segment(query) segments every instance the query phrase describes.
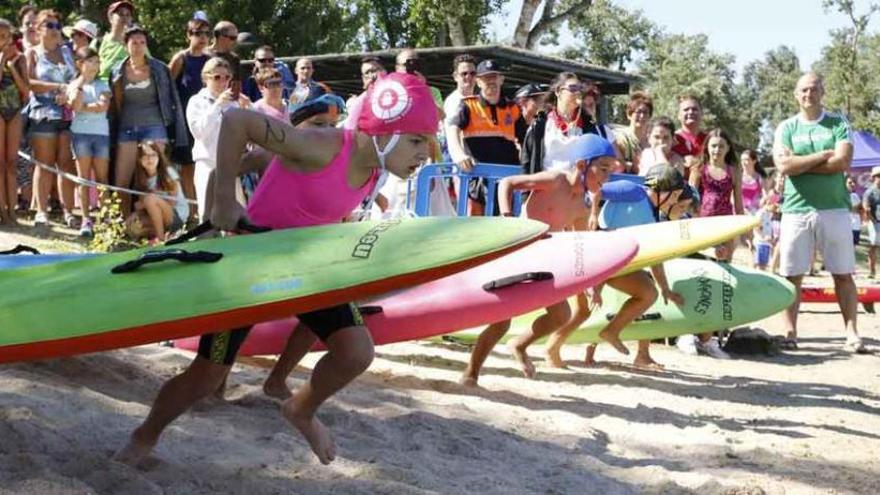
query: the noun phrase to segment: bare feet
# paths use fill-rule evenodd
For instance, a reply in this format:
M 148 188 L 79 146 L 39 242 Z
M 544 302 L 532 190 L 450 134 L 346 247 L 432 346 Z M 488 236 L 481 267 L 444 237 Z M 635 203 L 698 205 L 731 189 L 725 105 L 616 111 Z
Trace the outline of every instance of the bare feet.
M 597 344 L 589 344 L 586 349 L 586 351 L 584 363 L 586 367 L 595 367 L 600 364 L 595 360 L 595 353 L 597 348 Z
M 127 444 L 113 455 L 113 460 L 126 464 L 132 467 L 136 467 L 148 458 L 155 446 L 155 442 L 150 442 L 137 438 L 137 429 L 131 436 Z
M 459 382 L 460 384 L 465 386 L 474 388 L 479 387 L 477 378 L 464 374 L 460 377 Z
M 513 358 L 517 361 L 525 377 L 531 379 L 536 376 L 536 369 L 525 351 L 518 349 L 515 345 L 511 344 L 508 346 Z
M 287 386 L 284 380 L 275 380 L 270 377 L 263 385 L 263 391 L 269 397 L 284 401 L 292 396 L 292 392 Z
M 567 369 L 567 366 L 561 357 L 559 349 L 555 349 L 547 348 L 546 353 L 546 357 L 548 365 L 553 368 L 562 369 Z
M 281 412 L 284 418 L 302 434 L 322 464 L 327 465 L 335 459 L 335 445 L 332 436 L 329 431 L 320 420 L 313 415 L 304 415 L 298 409 L 292 397 L 283 402 L 281 408 Z
M 622 342 L 619 338 L 619 335 L 613 334 L 606 329 L 599 333 L 599 337 L 606 342 L 611 345 L 619 352 L 625 355 L 629 355 L 629 350 Z
M 633 362 L 633 365 L 638 368 L 641 368 L 651 370 L 664 370 L 665 366 L 655 361 L 649 356 L 637 355 Z

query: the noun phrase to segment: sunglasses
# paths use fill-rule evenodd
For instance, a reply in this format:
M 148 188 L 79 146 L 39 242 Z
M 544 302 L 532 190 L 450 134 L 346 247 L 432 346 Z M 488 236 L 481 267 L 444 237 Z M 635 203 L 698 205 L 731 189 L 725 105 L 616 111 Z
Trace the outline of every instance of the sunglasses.
M 227 81 L 231 79 L 231 76 L 227 74 L 213 74 L 211 77 L 212 80 L 216 82 L 221 81 Z
M 568 91 L 572 93 L 582 93 L 583 91 L 583 85 L 579 84 L 568 84 L 570 85 L 562 86 L 560 89 Z
M 274 89 L 279 88 L 283 85 L 281 80 L 269 80 L 264 83 L 264 87 L 268 88 L 269 89 Z
M 195 31 L 189 31 L 189 35 L 193 36 L 204 37 L 209 37 L 210 35 L 210 31 L 201 30 L 197 30 Z
M 48 29 L 56 30 L 60 30 L 61 29 L 63 25 L 59 22 L 43 22 L 42 26 Z
M 269 64 L 274 63 L 275 59 L 274 57 L 268 57 L 266 58 L 260 58 L 256 60 L 260 63 L 267 64 Z

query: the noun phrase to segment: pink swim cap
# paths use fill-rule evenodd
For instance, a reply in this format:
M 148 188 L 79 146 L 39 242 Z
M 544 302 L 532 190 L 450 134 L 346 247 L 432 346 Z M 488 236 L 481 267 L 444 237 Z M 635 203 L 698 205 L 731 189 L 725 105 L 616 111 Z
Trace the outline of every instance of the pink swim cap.
M 379 77 L 366 92 L 357 120 L 357 129 L 369 135 L 398 134 L 435 134 L 438 129 L 439 116 L 430 89 L 418 76 L 395 72 Z

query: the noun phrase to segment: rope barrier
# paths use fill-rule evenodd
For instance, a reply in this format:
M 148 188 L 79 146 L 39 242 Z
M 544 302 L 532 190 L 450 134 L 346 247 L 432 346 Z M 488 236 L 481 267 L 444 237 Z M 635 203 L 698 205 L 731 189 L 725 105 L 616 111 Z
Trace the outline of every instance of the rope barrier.
M 107 190 L 142 196 L 153 194 L 163 199 L 175 202 L 179 200 L 177 197 L 161 193 L 146 192 L 133 190 L 132 189 L 100 183 L 89 179 L 82 178 L 76 175 L 65 172 L 61 170 L 55 165 L 48 165 L 41 162 L 19 149 L 18 155 L 29 162 L 79 185 L 91 187 L 102 188 Z M 197 204 L 196 200 L 184 199 L 188 204 Z

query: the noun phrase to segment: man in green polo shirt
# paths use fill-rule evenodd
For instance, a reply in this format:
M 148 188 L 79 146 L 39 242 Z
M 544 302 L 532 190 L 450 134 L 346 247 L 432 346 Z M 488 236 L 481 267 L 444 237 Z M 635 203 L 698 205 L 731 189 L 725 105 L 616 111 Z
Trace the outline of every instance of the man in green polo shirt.
M 826 268 L 832 275 L 847 334 L 846 349 L 852 352 L 866 352 L 857 330 L 857 293 L 852 274 L 855 268 L 855 256 L 849 222 L 850 199 L 845 183 L 845 176 L 850 167 L 853 151 L 848 122 L 841 116 L 826 112 L 822 103 L 824 92 L 822 77 L 814 73 L 807 73 L 798 80 L 794 94 L 800 108 L 799 114 L 780 123 L 775 133 L 774 158 L 777 169 L 786 176 L 782 212 L 780 239 L 780 272 L 795 285 L 799 295 L 803 276 L 809 272 L 813 254 L 817 248 L 821 253 Z M 800 297 L 785 312 L 785 322 L 790 340 L 794 343 L 797 337 L 797 321 Z

